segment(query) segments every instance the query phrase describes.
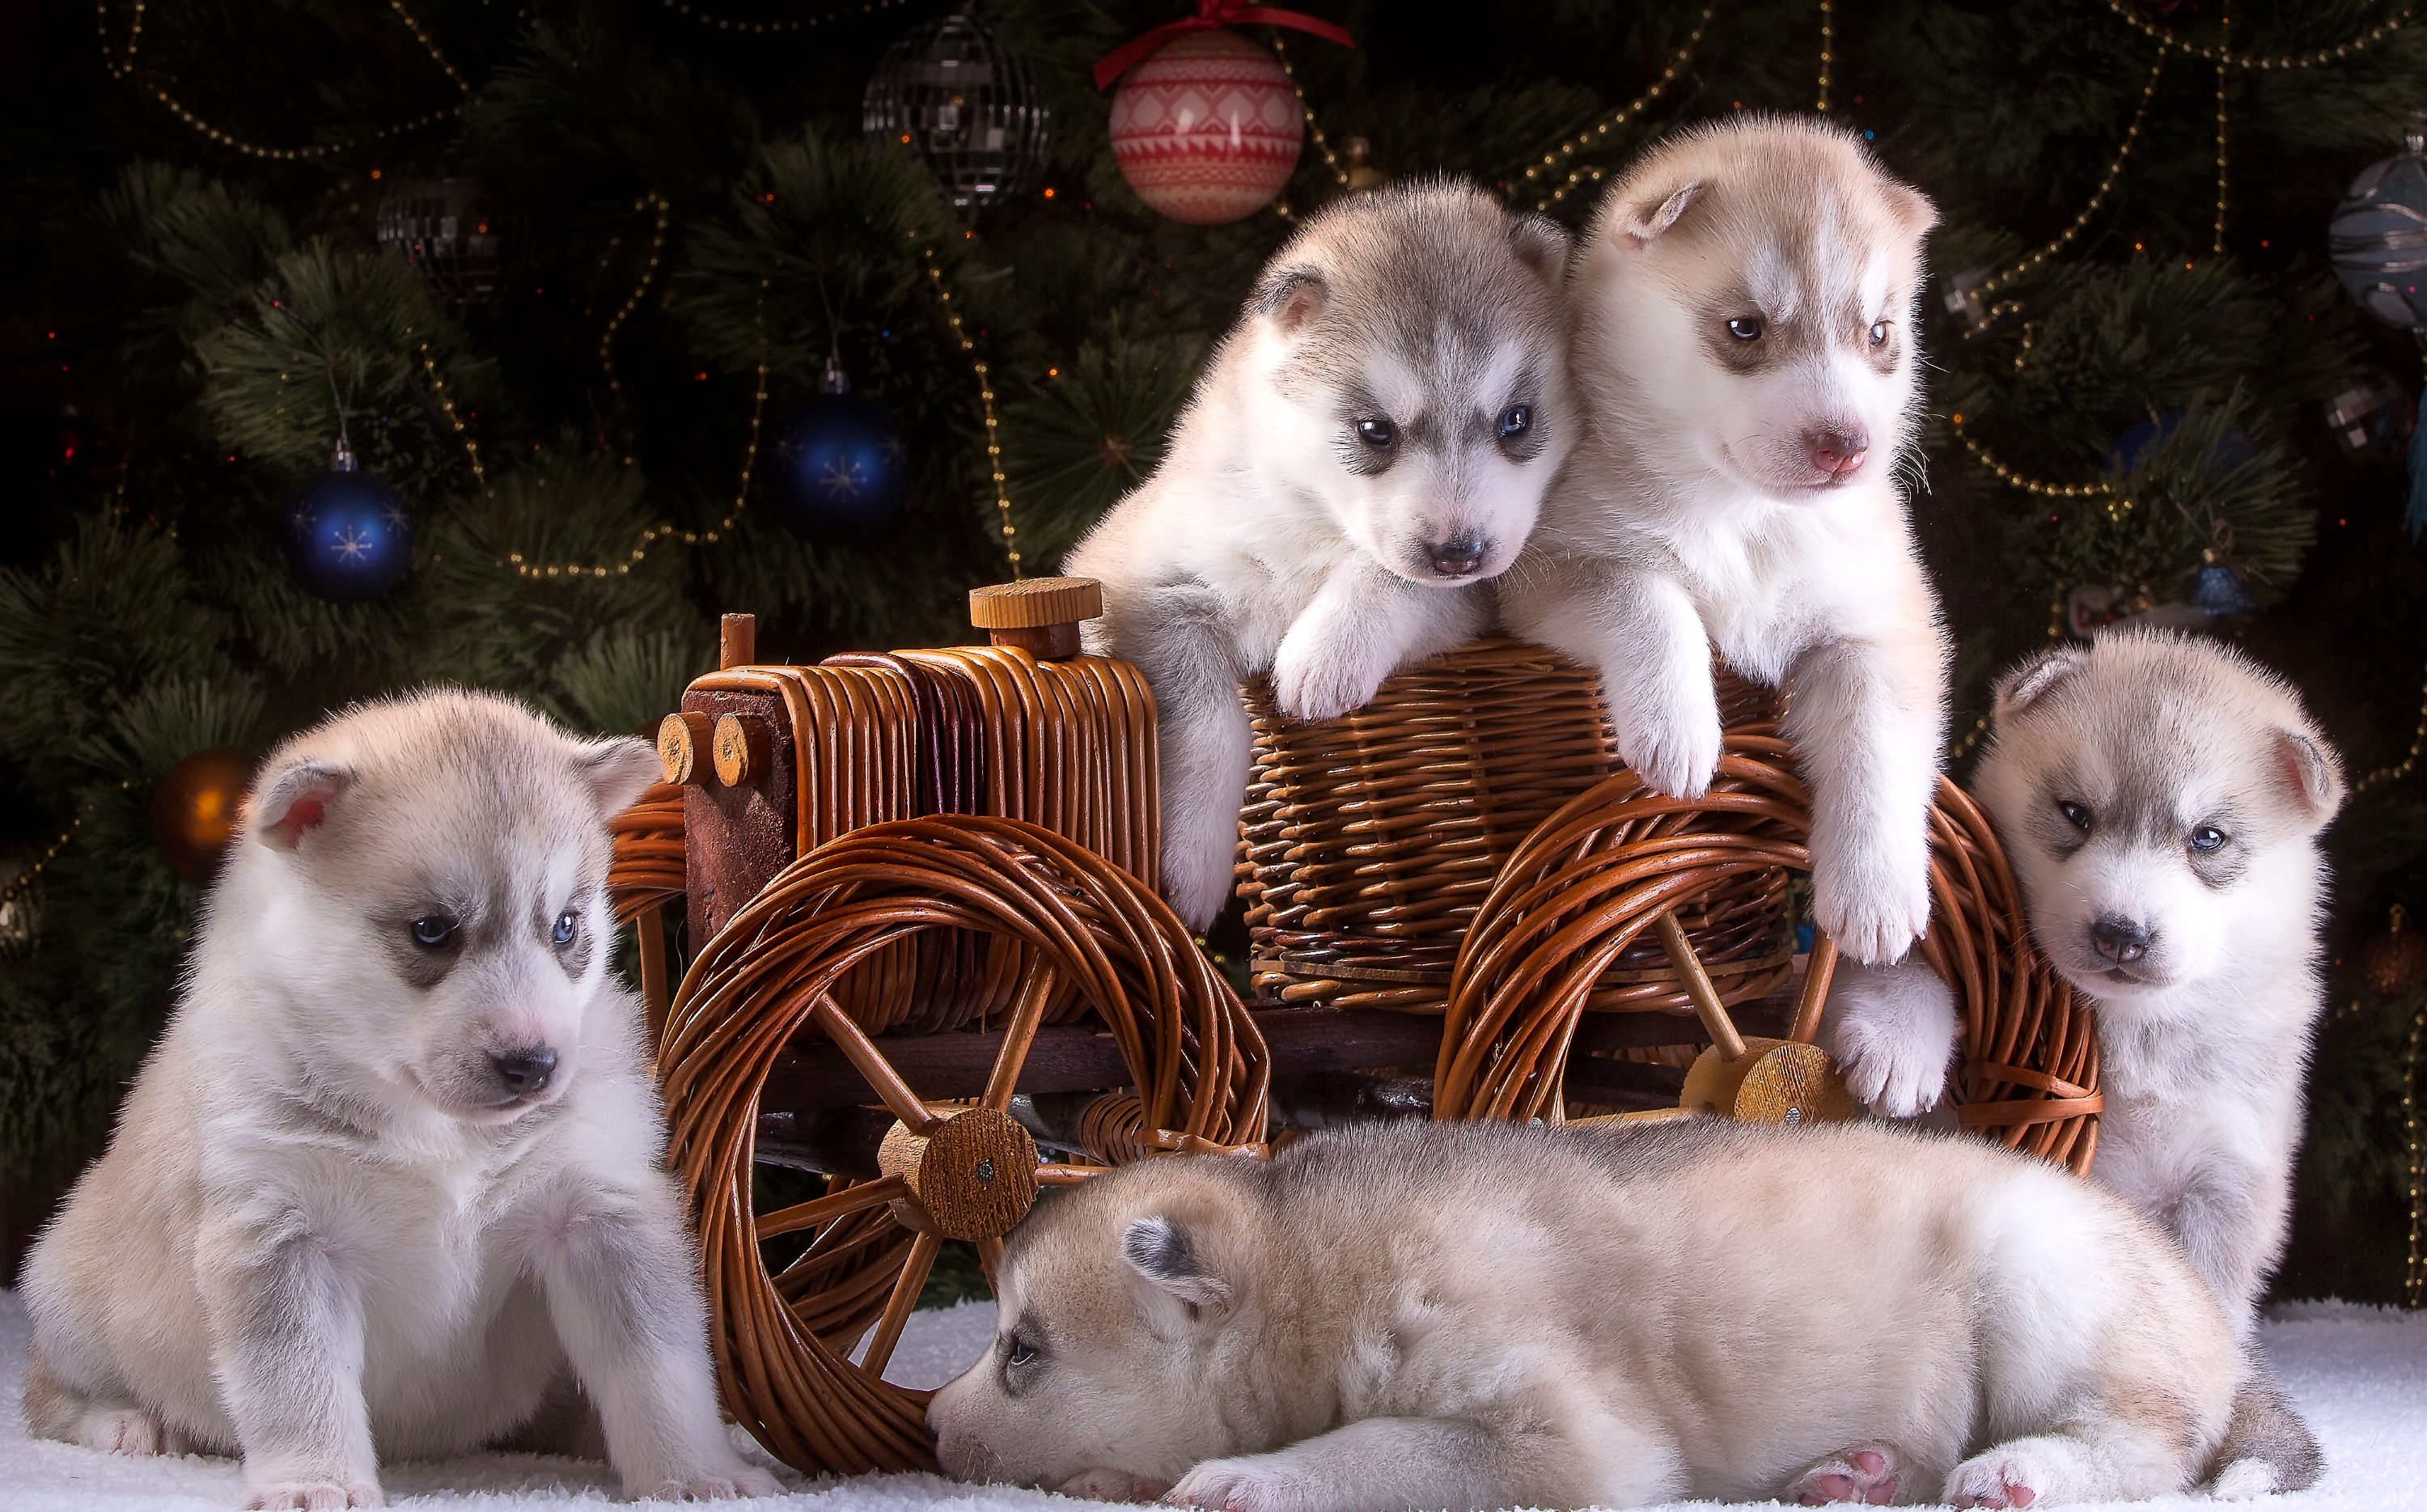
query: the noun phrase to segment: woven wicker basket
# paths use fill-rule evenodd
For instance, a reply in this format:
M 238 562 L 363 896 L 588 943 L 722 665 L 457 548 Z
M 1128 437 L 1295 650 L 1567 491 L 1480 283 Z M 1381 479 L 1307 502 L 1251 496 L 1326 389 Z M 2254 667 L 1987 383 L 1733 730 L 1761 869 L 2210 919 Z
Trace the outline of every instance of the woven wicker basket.
M 1621 768 L 1596 675 L 1546 647 L 1497 639 L 1455 650 L 1393 675 L 1368 706 L 1337 721 L 1295 724 L 1279 715 L 1266 679 L 1246 689 L 1256 734 L 1254 772 L 1242 819 L 1241 892 L 1248 903 L 1254 993 L 1261 1002 L 1440 1013 L 1447 1007 L 1452 967 L 1469 924 L 1511 854 L 1542 820 Z M 1788 873 L 1779 867 L 1735 879 L 1682 907 L 1679 919 L 1728 1003 L 1774 994 L 1790 980 L 1791 947 L 1784 929 Z M 1657 944 L 1647 943 L 1613 962 L 1595 1007 L 1692 1011 L 1683 984 Z M 1782 709 L 1777 694 L 1718 668 L 1722 721 L 1730 730 L 1773 728 Z

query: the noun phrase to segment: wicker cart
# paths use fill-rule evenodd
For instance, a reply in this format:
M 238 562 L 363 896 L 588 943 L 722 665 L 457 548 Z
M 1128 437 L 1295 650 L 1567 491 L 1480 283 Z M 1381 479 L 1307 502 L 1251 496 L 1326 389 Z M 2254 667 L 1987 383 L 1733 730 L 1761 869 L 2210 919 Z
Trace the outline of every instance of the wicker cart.
M 774 1453 L 806 1471 L 928 1468 L 923 1394 L 887 1384 L 881 1374 L 943 1243 L 969 1241 L 987 1267 L 1040 1190 L 1165 1151 L 1262 1155 L 1271 1141 L 1354 1117 L 1619 1118 L 1716 1112 L 1786 1123 L 1852 1111 L 1813 1038 L 1835 952 L 1824 936 L 1798 955 L 1791 915 L 1810 820 L 1771 694 L 1721 674 L 1727 733 L 1719 780 L 1693 802 L 1651 793 L 1617 759 L 1594 677 L 1538 646 L 1484 642 L 1396 675 L 1369 707 L 1334 723 L 1291 725 L 1250 686 L 1257 765 L 1242 825 L 1252 1001 L 1243 1001 L 1156 893 L 1158 772 L 1154 699 L 1132 665 L 1080 654 L 1077 626 L 1101 606 L 1093 582 L 1046 578 L 972 593 L 989 645 L 836 658 L 816 666 L 757 665 L 748 616 L 728 616 L 720 670 L 695 681 L 660 733 L 667 780 L 619 819 L 611 891 L 638 930 L 673 1149 L 698 1222 L 725 1404 Z M 1935 916 L 1922 949 L 1960 998 L 1965 1036 L 1958 1101 L 1965 1127 L 2086 1170 L 2098 1114 L 2096 1043 L 2086 1016 L 2029 948 L 2015 884 L 1980 811 L 1946 783 L 1932 817 Z M 823 1178 L 811 1199 L 757 1212 L 752 1173 L 765 1163 Z M 670 987 L 667 911 L 678 908 L 692 957 Z

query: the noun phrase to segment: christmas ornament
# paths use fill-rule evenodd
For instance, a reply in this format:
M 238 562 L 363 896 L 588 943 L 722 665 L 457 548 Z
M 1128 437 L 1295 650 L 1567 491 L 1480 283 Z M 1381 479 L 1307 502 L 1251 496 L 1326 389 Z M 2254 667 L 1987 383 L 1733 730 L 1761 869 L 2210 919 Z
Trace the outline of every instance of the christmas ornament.
M 2427 124 L 2415 124 L 2403 135 L 2403 153 L 2370 165 L 2354 179 L 2329 224 L 2329 259 L 2347 293 L 2375 318 L 2411 332 L 2415 341 L 2427 350 L 2427 301 L 2419 296 L 2427 276 Z M 2403 523 L 2414 539 L 2427 533 L 2427 429 L 2414 426 L 2408 456 L 2410 487 Z
M 1233 0 L 1199 0 L 1199 14 L 1149 30 L 1101 60 L 1093 73 L 1099 90 L 1119 80 L 1108 125 L 1116 164 L 1132 189 L 1156 212 L 1188 224 L 1223 224 L 1243 219 L 1272 202 L 1296 165 L 1304 133 L 1304 112 L 1290 76 L 1266 49 L 1221 28 L 1241 22 L 1289 27 L 1353 47 L 1351 36 L 1332 24 L 1289 10 Z
M 2105 470 L 2108 476 L 2116 477 L 2131 472 L 2144 449 L 2172 436 L 2184 418 L 2185 412 L 2177 408 L 2129 428 L 2119 437 L 2107 461 Z M 2257 447 L 2240 428 L 2227 429 L 2208 456 L 2205 470 L 2211 473 L 2226 473 L 2257 458 Z
M 875 403 L 853 394 L 839 363 L 829 358 L 818 394 L 790 411 L 776 425 L 764 484 L 769 503 L 782 524 L 799 537 L 820 545 L 864 543 L 887 533 L 898 523 L 912 476 L 906 447 L 895 423 Z
M 2365 942 L 2359 952 L 2359 965 L 2364 977 L 2380 997 L 2392 998 L 2409 994 L 2427 983 L 2427 935 L 2404 931 L 2405 909 L 2397 903 L 2390 911 L 2387 932 Z
M 181 760 L 159 781 L 149 807 L 152 834 L 161 857 L 177 876 L 198 886 L 208 882 L 233 840 L 252 769 L 252 758 L 241 747 L 219 746 L 198 751 Z
M 503 219 L 480 178 L 463 175 L 396 182 L 376 203 L 375 234 L 380 246 L 396 248 L 421 274 L 432 291 L 459 311 L 492 306 L 502 292 L 509 251 Z
M 282 550 L 292 577 L 305 592 L 335 603 L 364 602 L 381 596 L 399 581 L 411 564 L 413 534 L 398 491 L 374 474 L 359 470 L 346 443 L 341 438 L 328 472 L 301 487 L 283 511 Z
M 1050 112 L 1027 62 L 1003 47 L 991 28 L 963 9 L 915 28 L 884 53 L 863 93 L 863 131 L 867 137 L 909 145 L 925 160 L 956 210 L 967 215 L 1034 187 L 1051 159 Z
M 1389 175 L 1371 160 L 1371 146 L 1368 138 L 1359 136 L 1349 138 L 1345 145 L 1347 188 L 1352 193 L 1372 193 L 1389 183 Z
M 2212 560 L 2199 569 L 2191 604 L 2212 615 L 2242 614 L 2256 611 L 2260 607 L 2241 577 L 2228 562 Z
M 2354 368 L 2346 387 L 2330 398 L 2325 405 L 2326 423 L 2343 455 L 2356 463 L 2368 464 L 2386 463 L 2403 454 L 2415 425 L 2416 408 L 2409 395 L 2391 376 L 2374 367 Z

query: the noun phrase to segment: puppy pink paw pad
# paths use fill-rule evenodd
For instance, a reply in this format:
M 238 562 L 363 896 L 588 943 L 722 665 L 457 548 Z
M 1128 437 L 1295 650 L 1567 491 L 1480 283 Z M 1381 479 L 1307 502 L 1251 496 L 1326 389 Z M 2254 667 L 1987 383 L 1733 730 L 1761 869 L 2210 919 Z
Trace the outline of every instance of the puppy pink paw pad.
M 1904 1477 L 1905 1469 L 1900 1455 L 1892 1448 L 1884 1445 L 1855 1448 L 1813 1466 L 1788 1491 L 1802 1505 L 1843 1504 L 1881 1505 L 1892 1504 Z
M 297 1509 L 301 1512 L 338 1512 L 345 1508 L 380 1507 L 385 1504 L 383 1493 L 377 1485 L 366 1483 L 282 1483 L 260 1487 L 249 1492 L 243 1507 L 263 1512 L 283 1512 L 286 1509 Z
M 138 1408 L 99 1410 L 89 1414 L 83 1423 L 82 1440 L 87 1447 L 103 1452 L 129 1455 L 156 1455 L 168 1452 L 168 1432 L 155 1415 Z

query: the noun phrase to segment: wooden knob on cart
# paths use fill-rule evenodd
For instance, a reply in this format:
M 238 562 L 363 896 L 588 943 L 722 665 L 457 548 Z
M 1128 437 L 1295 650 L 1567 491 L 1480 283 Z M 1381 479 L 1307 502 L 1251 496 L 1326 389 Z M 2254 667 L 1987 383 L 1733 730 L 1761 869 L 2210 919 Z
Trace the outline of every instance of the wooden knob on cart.
M 725 714 L 714 721 L 712 742 L 714 769 L 720 781 L 728 787 L 742 787 L 761 779 L 767 771 L 770 759 L 770 739 L 764 722 L 752 716 Z
M 951 1239 L 974 1240 L 1001 1237 L 1027 1214 L 1037 1195 L 1037 1151 L 1029 1131 L 1005 1113 L 981 1106 L 936 1111 L 945 1116 L 921 1136 L 897 1121 L 880 1145 L 877 1162 L 883 1175 L 904 1179 L 912 1198 L 893 1204 L 896 1217 L 907 1227 Z
M 990 644 L 1017 646 L 1044 660 L 1068 659 L 1081 654 L 1080 623 L 1103 614 L 1100 585 L 1092 578 L 1031 578 L 970 590 L 970 620 L 974 626 L 988 630 Z
M 657 749 L 665 782 L 681 787 L 704 781 L 705 766 L 702 757 L 710 748 L 713 738 L 713 723 L 706 714 L 693 711 L 668 714 L 660 723 L 657 735 Z

